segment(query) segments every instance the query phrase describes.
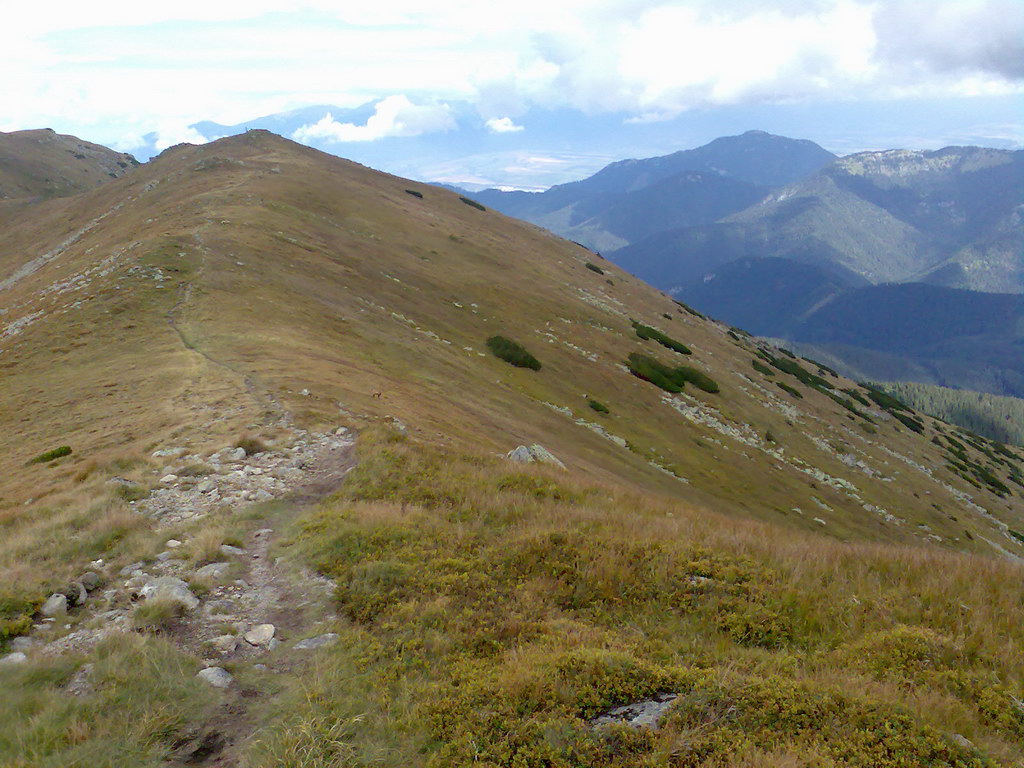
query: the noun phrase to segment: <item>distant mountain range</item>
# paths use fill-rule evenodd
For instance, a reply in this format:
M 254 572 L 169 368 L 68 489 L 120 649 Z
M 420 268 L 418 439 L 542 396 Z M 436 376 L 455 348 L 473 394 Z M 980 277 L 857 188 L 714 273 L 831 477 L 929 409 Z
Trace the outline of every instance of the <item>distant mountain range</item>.
M 720 138 L 704 146 L 660 157 L 616 162 L 583 181 L 556 186 L 542 193 L 506 192 L 494 189 L 476 193 L 476 198 L 507 214 L 524 218 L 600 251 L 613 251 L 664 232 L 715 222 L 762 200 L 773 188 L 803 179 L 837 158 L 811 141 L 787 139 L 760 131 L 750 131 L 740 136 Z

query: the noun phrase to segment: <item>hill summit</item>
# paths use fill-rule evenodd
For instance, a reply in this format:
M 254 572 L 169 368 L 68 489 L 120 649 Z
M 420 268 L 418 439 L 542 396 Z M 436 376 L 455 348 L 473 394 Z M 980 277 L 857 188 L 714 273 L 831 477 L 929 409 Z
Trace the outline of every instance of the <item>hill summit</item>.
M 17 765 L 517 765 L 1012 765 L 1024 730 L 1017 648 L 1021 642 L 1022 460 L 1018 451 L 916 412 L 886 394 L 704 317 L 583 248 L 452 192 L 389 176 L 257 130 L 199 147 L 178 145 L 123 177 L 73 196 L 0 211 L 0 500 L 0 640 L 9 646 L 0 673 L 0 760 Z

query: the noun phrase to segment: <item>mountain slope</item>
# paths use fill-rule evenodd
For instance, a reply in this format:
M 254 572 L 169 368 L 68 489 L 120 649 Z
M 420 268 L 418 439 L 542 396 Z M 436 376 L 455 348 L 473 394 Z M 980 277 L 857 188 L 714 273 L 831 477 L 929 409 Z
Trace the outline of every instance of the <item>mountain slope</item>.
M 594 248 L 610 251 L 666 230 L 711 223 L 760 200 L 769 187 L 790 183 L 809 176 L 836 157 L 812 142 L 785 138 L 758 131 L 750 131 L 740 136 L 719 138 L 701 147 L 659 157 L 615 162 L 585 180 L 556 186 L 542 193 L 508 192 L 485 190 L 475 197 L 507 214 L 525 219 Z
M 439 189 L 375 172 L 260 131 L 198 147 L 176 146 L 128 177 L 73 197 L 40 202 L 26 218 L 0 208 L 0 371 L 0 637 L 28 634 L 28 656 L 0 666 L 0 759 L 16 764 L 249 765 L 324 763 L 662 766 L 680 760 L 767 765 L 799 759 L 867 764 L 972 765 L 976 753 L 1008 767 L 1019 753 L 1021 605 L 1021 458 L 696 314 L 578 246 Z M 602 730 L 591 721 L 608 709 L 657 697 L 675 702 L 660 731 Z M 38 609 L 88 567 L 99 585 L 48 623 Z M 565 467 L 523 466 L 503 457 L 516 446 L 536 443 L 553 453 Z M 535 355 L 540 369 L 514 367 L 490 352 L 500 334 Z M 157 589 L 192 596 L 180 610 L 149 597 Z M 354 470 L 347 435 L 359 433 Z M 904 662 L 908 643 L 924 661 Z
M 105 147 L 87 142 L 72 136 L 60 135 L 49 129 L 0 133 L 0 199 L 19 198 L 45 198 L 72 195 L 124 175 L 138 164 L 131 155 L 115 152 Z

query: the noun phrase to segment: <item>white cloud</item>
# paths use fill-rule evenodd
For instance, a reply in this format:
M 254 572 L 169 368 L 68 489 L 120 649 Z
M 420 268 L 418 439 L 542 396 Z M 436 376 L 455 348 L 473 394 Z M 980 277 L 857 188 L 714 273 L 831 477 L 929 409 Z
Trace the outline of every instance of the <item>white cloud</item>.
M 175 145 L 185 143 L 198 145 L 207 143 L 208 140 L 194 129 L 179 122 L 163 124 L 156 132 L 154 147 L 158 152 Z
M 417 106 L 404 95 L 398 94 L 383 99 L 376 104 L 374 114 L 369 117 L 365 125 L 337 122 L 330 112 L 316 123 L 303 126 L 293 133 L 292 138 L 303 143 L 322 141 L 333 143 L 372 141 L 389 137 L 415 136 L 423 134 L 449 130 L 456 125 L 449 106 L 444 104 Z
M 180 0 L 172 5 L 109 0 L 94 4 L 57 0 L 44 4 L 13 4 L 0 31 L 0 70 L 4 75 L 4 109 L 0 128 L 106 126 L 106 131 L 146 133 L 158 124 L 209 119 L 229 123 L 314 102 L 350 107 L 390 93 L 378 114 L 363 126 L 325 121 L 306 128 L 326 140 L 355 141 L 443 129 L 450 118 L 441 107 L 412 105 L 459 99 L 476 102 L 491 131 L 508 133 L 530 106 L 624 112 L 642 121 L 671 118 L 688 109 L 730 104 L 1024 93 L 1024 4 L 1018 0 L 567 0 L 525 0 L 500 6 L 475 0 L 391 0 L 371 5 L 322 0 Z
M 524 131 L 524 126 L 516 124 L 510 117 L 502 117 L 500 118 L 491 118 L 487 120 L 485 124 L 488 130 L 493 133 L 509 133 Z

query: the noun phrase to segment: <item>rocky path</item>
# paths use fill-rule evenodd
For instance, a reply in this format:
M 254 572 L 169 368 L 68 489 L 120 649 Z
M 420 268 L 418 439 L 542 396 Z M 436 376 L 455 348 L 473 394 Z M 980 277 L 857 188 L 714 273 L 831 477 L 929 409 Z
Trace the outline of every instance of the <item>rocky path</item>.
M 169 765 L 235 766 L 235 751 L 256 728 L 250 714 L 252 703 L 263 699 L 274 686 L 260 684 L 261 679 L 298 669 L 319 648 L 333 643 L 338 636 L 331 631 L 337 619 L 331 600 L 333 583 L 292 560 L 273 555 L 279 527 L 336 489 L 355 464 L 353 438 L 345 429 L 327 433 L 293 432 L 290 445 L 249 455 L 233 446 L 203 457 L 175 447 L 157 450 L 154 457 L 166 461 L 158 489 L 132 506 L 155 521 L 158 530 L 167 530 L 162 551 L 150 560 L 136 562 L 113 571 L 104 561 L 94 561 L 76 582 L 51 597 L 29 636 L 17 638 L 1 664 L 25 663 L 30 657 L 85 653 L 115 633 L 147 631 L 159 633 L 202 662 L 199 678 L 223 693 L 217 716 L 177 750 Z M 197 563 L 193 540 L 171 536 L 181 525 L 218 511 L 221 522 L 225 511 L 245 512 L 245 540 L 222 544 Z M 90 664 L 81 667 L 67 688 L 74 696 L 91 696 Z M 169 607 L 156 627 L 139 620 L 160 605 Z M 176 474 L 197 464 L 209 470 L 197 475 Z M 205 536 L 203 525 L 197 525 L 193 537 Z M 251 504 L 273 500 L 281 503 L 255 507 Z

